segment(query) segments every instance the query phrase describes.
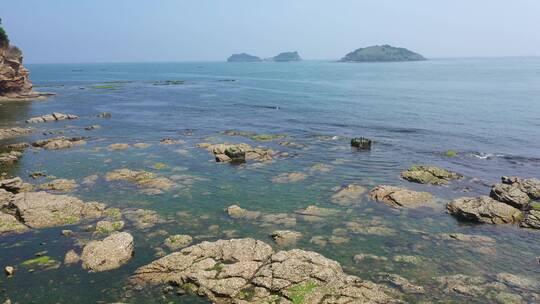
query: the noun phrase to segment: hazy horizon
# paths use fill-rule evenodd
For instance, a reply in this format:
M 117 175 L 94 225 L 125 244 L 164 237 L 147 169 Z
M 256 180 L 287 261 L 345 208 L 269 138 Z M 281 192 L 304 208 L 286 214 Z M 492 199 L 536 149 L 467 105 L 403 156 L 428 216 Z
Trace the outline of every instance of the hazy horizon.
M 425 0 L 413 0 L 402 3 L 386 0 L 355 1 L 345 0 L 330 4 L 325 1 L 313 0 L 288 1 L 284 0 L 254 2 L 246 0 L 223 2 L 201 0 L 196 2 L 165 0 L 159 2 L 118 0 L 114 1 L 97 0 L 90 2 L 59 0 L 52 2 L 29 0 L 16 3 L 4 4 L 0 17 L 12 43 L 22 48 L 27 63 L 76 63 L 222 61 L 234 53 L 248 53 L 264 58 L 273 56 L 284 51 L 298 51 L 304 59 L 335 60 L 360 47 L 385 44 L 407 48 L 430 58 L 475 57 L 507 57 L 540 56 L 540 39 L 534 31 L 540 27 L 540 1 L 524 0 L 510 4 L 502 0 L 456 1 L 442 3 Z

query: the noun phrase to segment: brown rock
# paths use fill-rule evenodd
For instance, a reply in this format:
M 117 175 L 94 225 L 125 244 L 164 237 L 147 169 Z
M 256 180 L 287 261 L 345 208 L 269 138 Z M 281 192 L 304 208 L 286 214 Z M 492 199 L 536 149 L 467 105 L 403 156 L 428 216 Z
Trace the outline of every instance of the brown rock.
M 420 192 L 398 187 L 383 185 L 379 185 L 370 191 L 368 195 L 370 199 L 381 202 L 393 207 L 402 207 L 411 208 L 426 207 L 435 208 L 434 197 L 430 193 L 426 192 Z

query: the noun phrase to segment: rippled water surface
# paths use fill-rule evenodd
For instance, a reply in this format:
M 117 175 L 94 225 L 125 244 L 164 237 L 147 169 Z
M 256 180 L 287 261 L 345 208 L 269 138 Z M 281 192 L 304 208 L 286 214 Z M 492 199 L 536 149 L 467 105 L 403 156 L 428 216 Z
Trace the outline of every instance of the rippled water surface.
M 0 107 L 0 122 L 3 126 L 22 125 L 27 118 L 57 111 L 79 115 L 78 120 L 33 125 L 38 131 L 24 140 L 28 141 L 60 135 L 89 137 L 86 145 L 70 149 L 53 151 L 28 149 L 18 164 L 7 172 L 36 185 L 46 180 L 32 180 L 28 174 L 38 171 L 61 178 L 75 179 L 80 186 L 72 194 L 86 201 L 98 200 L 114 207 L 151 209 L 158 212 L 166 222 L 144 230 L 137 229 L 128 222 L 126 229 L 135 236 L 135 256 L 129 263 L 116 270 L 98 274 L 88 273 L 79 266 L 29 270 L 17 265 L 42 251 L 60 262 L 68 249 L 80 250 L 77 239 L 60 236 L 62 227 L 0 237 L 0 265 L 19 266 L 14 278 L 0 277 L 0 301 L 8 297 L 19 303 L 108 303 L 112 302 L 205 303 L 203 299 L 188 296 L 164 295 L 160 290 L 137 293 L 125 299 L 124 283 L 135 269 L 156 259 L 156 248 L 161 247 L 166 234 L 192 234 L 196 242 L 234 237 L 255 237 L 274 245 L 268 234 L 284 226 L 229 218 L 223 209 L 232 204 L 265 213 L 288 213 L 312 205 L 336 209 L 340 213 L 327 220 L 313 223 L 298 218 L 293 230 L 302 232 L 303 236 L 295 247 L 318 252 L 341 263 L 348 273 L 376 281 L 380 272 L 395 273 L 429 289 L 425 295 L 403 295 L 403 299 L 412 302 L 487 302 L 486 298 L 471 298 L 444 291 L 437 282 L 436 277 L 457 274 L 481 276 L 490 281 L 499 273 L 511 273 L 540 281 L 540 232 L 511 226 L 474 225 L 458 222 L 444 211 L 444 205 L 453 198 L 488 194 L 491 185 L 505 175 L 540 178 L 540 58 L 509 58 L 505 59 L 459 59 L 406 63 L 353 64 L 312 61 L 296 63 L 180 63 L 61 65 L 30 65 L 32 79 L 38 90 L 57 93 L 57 97 L 31 103 L 5 104 Z M 398 185 L 433 193 L 438 199 L 439 209 L 397 210 L 364 198 L 355 206 L 343 207 L 333 204 L 330 199 L 336 188 L 353 183 L 369 188 L 382 184 Z M 269 163 L 248 162 L 244 165 L 218 164 L 207 151 L 196 147 L 201 142 L 221 143 L 226 142 L 266 146 L 285 154 Z M 149 171 L 178 182 L 173 189 L 157 195 L 144 194 L 134 185 L 123 182 L 106 182 L 105 173 L 120 168 Z M 432 164 L 461 173 L 466 178 L 445 186 L 428 186 L 410 183 L 400 179 L 399 173 L 414 164 Z M 489 236 L 495 240 L 494 244 L 461 243 L 442 239 L 441 234 L 454 232 Z M 223 135 L 226 130 L 246 131 L 261 134 L 283 134 L 287 137 L 259 143 L 246 137 Z M 350 137 L 367 136 L 375 141 L 371 152 L 360 152 L 349 147 Z M 366 227 L 385 227 L 385 233 L 354 233 L 346 229 L 346 222 L 357 222 Z M 308 176 L 304 180 L 283 184 L 271 182 L 278 174 L 300 172 Z M 114 143 L 142 143 L 152 144 L 144 149 L 132 147 L 121 151 L 108 151 L 107 146 Z M 358 254 L 374 254 L 388 259 L 355 263 L 353 257 Z M 313 236 L 340 237 L 342 241 L 324 245 L 311 242 Z M 88 238 L 92 235 L 83 231 L 88 223 L 67 227 Z M 404 263 L 394 258 L 401 255 L 416 256 L 415 263 Z M 159 145 L 162 138 L 180 139 L 182 144 Z M 183 84 L 155 85 L 156 81 L 185 80 Z M 529 302 L 530 291 L 510 289 Z M 83 179 L 91 175 L 99 175 L 95 184 L 83 184 Z M 311 169 L 315 164 L 325 164 L 329 170 L 323 172 Z M 100 112 L 111 112 L 110 120 L 96 117 Z M 457 151 L 457 157 L 443 156 L 448 149 Z M 90 125 L 101 125 L 99 129 L 88 131 L 83 128 Z M 12 139 L 5 143 L 18 142 L 24 139 Z

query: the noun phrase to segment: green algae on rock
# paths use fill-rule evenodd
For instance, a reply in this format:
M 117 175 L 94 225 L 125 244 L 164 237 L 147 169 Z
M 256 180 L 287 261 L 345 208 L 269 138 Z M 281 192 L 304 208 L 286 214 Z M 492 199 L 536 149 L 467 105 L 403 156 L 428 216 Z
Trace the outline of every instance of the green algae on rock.
M 433 166 L 413 166 L 405 171 L 401 173 L 401 177 L 409 181 L 423 184 L 440 185 L 446 184 L 450 181 L 458 179 L 462 177 L 462 176 L 454 172 L 449 171 L 445 169 L 440 168 Z

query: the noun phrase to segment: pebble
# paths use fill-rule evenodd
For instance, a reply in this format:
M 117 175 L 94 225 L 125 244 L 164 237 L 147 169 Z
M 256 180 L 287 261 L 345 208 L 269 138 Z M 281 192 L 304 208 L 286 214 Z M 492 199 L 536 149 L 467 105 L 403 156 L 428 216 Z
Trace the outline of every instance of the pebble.
M 6 275 L 8 276 L 12 276 L 14 274 L 15 270 L 12 266 L 6 266 L 4 269 Z

